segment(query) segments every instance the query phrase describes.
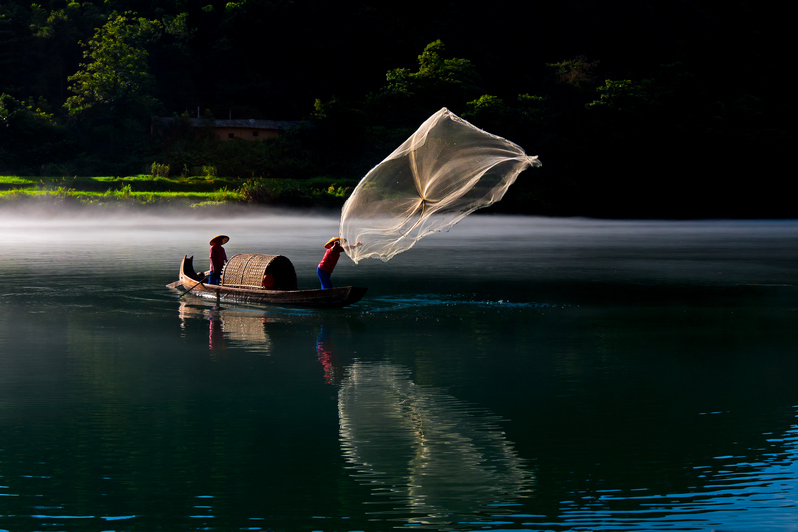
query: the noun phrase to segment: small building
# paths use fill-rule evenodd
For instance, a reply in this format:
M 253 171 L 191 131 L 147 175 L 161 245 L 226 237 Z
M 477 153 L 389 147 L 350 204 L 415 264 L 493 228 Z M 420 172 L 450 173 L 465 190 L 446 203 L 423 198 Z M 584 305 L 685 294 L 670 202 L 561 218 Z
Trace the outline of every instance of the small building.
M 189 127 L 198 130 L 212 127 L 217 138 L 223 141 L 238 139 L 247 140 L 263 140 L 277 136 L 286 130 L 300 125 L 300 121 L 283 121 L 252 119 L 218 119 L 189 118 L 180 120 L 185 120 Z M 169 117 L 153 117 L 151 134 L 161 134 L 179 119 Z

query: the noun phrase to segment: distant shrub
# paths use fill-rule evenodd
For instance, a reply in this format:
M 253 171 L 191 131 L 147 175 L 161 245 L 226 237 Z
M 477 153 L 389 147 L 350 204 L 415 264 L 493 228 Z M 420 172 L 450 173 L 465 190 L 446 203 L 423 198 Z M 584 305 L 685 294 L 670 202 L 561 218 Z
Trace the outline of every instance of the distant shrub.
M 350 189 L 347 187 L 340 186 L 336 188 L 334 183 L 327 188 L 326 193 L 331 196 L 339 198 L 343 198 L 347 197 L 347 193 Z
M 277 204 L 298 207 L 316 206 L 325 207 L 340 207 L 348 196 L 351 189 L 347 186 L 339 186 L 326 180 L 318 179 L 307 180 L 260 178 L 254 178 L 246 181 L 237 191 L 244 202 L 258 204 Z
M 242 200 L 242 194 L 238 191 L 232 190 L 228 190 L 227 186 L 211 194 L 211 200 L 218 203 L 237 202 Z
M 0 200 L 5 203 L 19 203 L 30 200 L 32 196 L 26 191 L 18 189 L 0 193 Z
M 267 180 L 259 179 L 249 179 L 237 189 L 246 203 L 261 204 L 274 203 L 280 192 L 280 186 L 272 179 Z
M 164 164 L 153 162 L 151 169 L 151 175 L 154 177 L 161 177 L 168 178 L 169 174 L 170 167 L 168 164 Z

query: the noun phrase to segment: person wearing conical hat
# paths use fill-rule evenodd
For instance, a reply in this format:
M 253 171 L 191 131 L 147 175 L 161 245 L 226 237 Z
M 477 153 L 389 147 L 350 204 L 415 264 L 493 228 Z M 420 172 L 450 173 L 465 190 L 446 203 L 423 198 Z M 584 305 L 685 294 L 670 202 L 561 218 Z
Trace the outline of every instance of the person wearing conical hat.
M 324 246 L 327 250 L 317 268 L 317 272 L 321 285 L 322 290 L 332 288 L 331 275 L 339 259 L 341 252 L 363 244 L 359 241 L 353 246 L 342 246 L 347 241 L 338 237 L 333 237 Z
M 208 284 L 219 285 L 224 265 L 227 261 L 226 253 L 222 245 L 227 243 L 229 241 L 229 237 L 225 235 L 217 235 L 210 240 L 210 250 L 209 254 L 210 262 L 210 274 L 208 280 Z

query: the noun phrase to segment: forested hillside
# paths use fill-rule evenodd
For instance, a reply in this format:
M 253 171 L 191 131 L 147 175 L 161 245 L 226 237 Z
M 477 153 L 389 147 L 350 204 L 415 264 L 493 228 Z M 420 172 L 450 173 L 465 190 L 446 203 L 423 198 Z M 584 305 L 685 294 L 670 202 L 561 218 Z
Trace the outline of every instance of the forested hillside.
M 148 172 L 154 162 L 169 166 L 174 174 L 205 166 L 224 176 L 305 179 L 323 176 L 357 179 L 399 145 L 425 118 L 444 106 L 486 130 L 510 139 L 542 159 L 544 168 L 526 171 L 496 209 L 541 214 L 637 217 L 795 217 L 797 213 L 785 190 L 793 173 L 785 170 L 795 139 L 795 107 L 788 80 L 794 41 L 782 2 L 729 0 L 501 2 L 414 0 L 399 3 L 304 0 L 244 0 L 237 2 L 171 0 L 41 1 L 4 0 L 0 6 L 0 173 L 9 175 L 127 175 Z M 220 142 L 207 135 L 196 137 L 180 121 L 164 136 L 150 135 L 152 116 L 302 120 L 304 125 L 273 140 Z

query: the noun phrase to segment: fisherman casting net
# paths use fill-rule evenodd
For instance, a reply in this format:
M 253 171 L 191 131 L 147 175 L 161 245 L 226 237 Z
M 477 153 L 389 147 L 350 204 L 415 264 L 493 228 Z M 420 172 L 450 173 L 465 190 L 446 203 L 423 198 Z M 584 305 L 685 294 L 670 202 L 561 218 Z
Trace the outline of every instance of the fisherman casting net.
M 435 232 L 446 231 L 470 213 L 500 200 L 522 170 L 541 165 L 536 156 L 529 156 L 516 144 L 481 130 L 443 108 L 432 116 L 405 142 L 363 178 L 343 207 L 339 234 L 349 243 L 346 252 L 355 263 L 365 258 L 378 258 L 385 261 L 410 248 L 423 237 Z M 356 242 L 362 242 L 362 246 L 354 247 Z

